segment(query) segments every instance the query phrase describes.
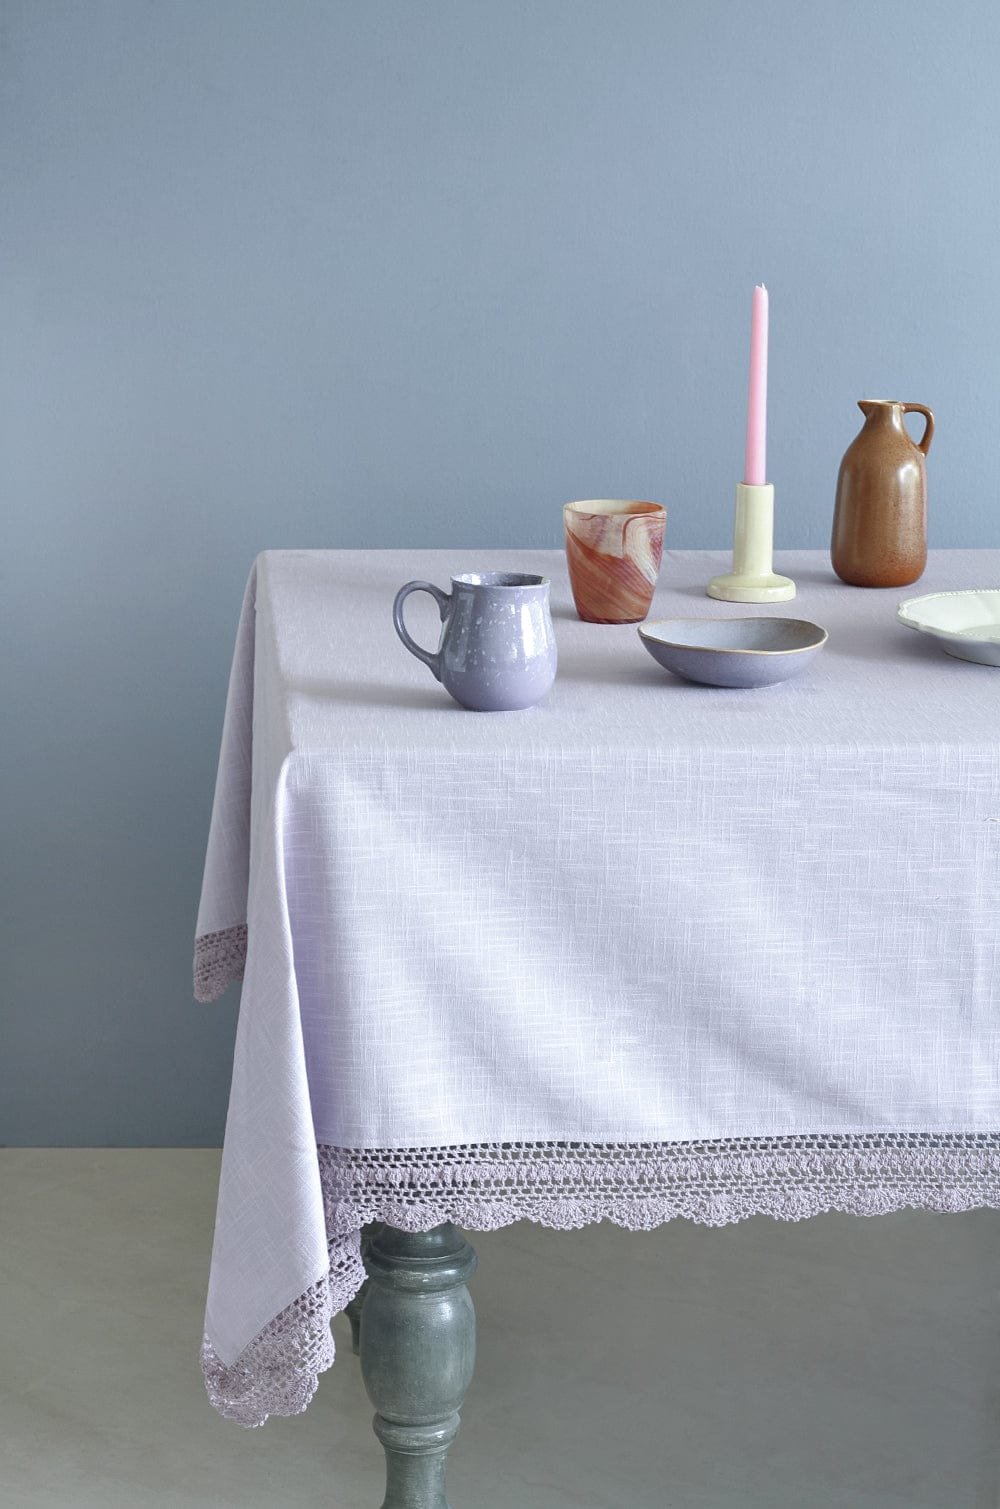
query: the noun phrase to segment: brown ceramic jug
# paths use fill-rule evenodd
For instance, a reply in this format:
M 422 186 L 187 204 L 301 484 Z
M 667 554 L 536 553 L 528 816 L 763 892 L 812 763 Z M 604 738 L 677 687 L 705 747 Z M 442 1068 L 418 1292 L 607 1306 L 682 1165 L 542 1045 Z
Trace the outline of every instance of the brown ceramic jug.
M 880 400 L 860 400 L 858 405 L 865 416 L 865 424 L 844 455 L 838 475 L 831 552 L 832 567 L 846 584 L 871 587 L 898 587 L 914 582 L 924 571 L 927 551 L 925 458 L 934 432 L 934 416 L 924 405 Z M 918 444 L 906 431 L 903 415 L 916 411 L 925 417 L 925 429 Z

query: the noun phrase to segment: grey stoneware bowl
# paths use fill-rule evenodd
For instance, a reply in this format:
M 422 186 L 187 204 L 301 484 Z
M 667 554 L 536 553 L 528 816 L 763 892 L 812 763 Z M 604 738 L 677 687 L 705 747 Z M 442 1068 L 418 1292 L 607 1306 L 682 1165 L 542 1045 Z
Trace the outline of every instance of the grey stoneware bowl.
M 781 682 L 801 673 L 828 640 L 827 631 L 813 623 L 796 619 L 769 617 L 748 617 L 724 619 L 688 618 L 650 622 L 639 626 L 638 633 L 644 646 L 661 667 L 686 680 L 719 687 L 756 688 Z

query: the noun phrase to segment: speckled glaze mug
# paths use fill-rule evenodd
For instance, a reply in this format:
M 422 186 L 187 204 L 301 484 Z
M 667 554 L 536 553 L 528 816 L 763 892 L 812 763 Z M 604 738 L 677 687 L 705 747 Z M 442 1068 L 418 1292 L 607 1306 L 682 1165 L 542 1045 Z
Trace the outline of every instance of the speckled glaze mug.
M 496 573 L 467 573 L 451 577 L 451 594 L 426 581 L 411 581 L 398 590 L 393 607 L 393 623 L 404 646 L 428 667 L 454 699 L 465 708 L 480 711 L 520 710 L 534 705 L 549 691 L 556 673 L 557 652 L 549 605 L 549 580 L 541 576 L 505 572 Z M 437 652 L 430 652 L 416 643 L 406 629 L 403 617 L 404 600 L 414 591 L 424 591 L 435 597 L 443 626 Z

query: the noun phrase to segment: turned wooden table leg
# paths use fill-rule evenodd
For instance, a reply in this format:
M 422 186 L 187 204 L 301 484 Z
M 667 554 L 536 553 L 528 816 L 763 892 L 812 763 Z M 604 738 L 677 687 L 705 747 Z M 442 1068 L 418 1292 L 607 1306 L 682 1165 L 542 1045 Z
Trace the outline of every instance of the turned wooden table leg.
M 382 1509 L 448 1509 L 445 1487 L 446 1454 L 459 1429 L 459 1408 L 472 1377 L 475 1353 L 475 1315 L 466 1282 L 476 1267 L 476 1253 L 457 1229 L 450 1222 L 425 1233 L 408 1233 L 384 1224 L 373 1228 L 364 1258 L 370 1284 L 361 1315 L 360 1352 L 363 1381 L 377 1412 L 372 1424 L 386 1454 L 387 1486 Z

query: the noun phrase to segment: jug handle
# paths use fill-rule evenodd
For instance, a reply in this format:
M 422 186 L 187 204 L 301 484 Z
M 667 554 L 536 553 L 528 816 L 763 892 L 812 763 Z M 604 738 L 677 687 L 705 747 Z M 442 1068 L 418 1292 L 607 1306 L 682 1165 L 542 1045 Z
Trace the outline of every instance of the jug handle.
M 902 406 L 903 413 L 917 412 L 925 417 L 925 429 L 919 442 L 914 442 L 919 450 L 926 456 L 934 433 L 934 417 L 932 411 L 923 405 L 905 402 Z
M 403 618 L 403 605 L 406 598 L 414 591 L 425 591 L 432 595 L 437 601 L 442 623 L 446 620 L 452 604 L 451 596 L 432 584 L 424 581 L 414 580 L 404 585 L 396 595 L 393 606 L 393 621 L 397 634 L 406 648 L 417 658 L 428 666 L 437 680 L 441 681 L 440 662 L 440 651 L 435 653 L 424 649 L 415 642 L 406 628 Z

